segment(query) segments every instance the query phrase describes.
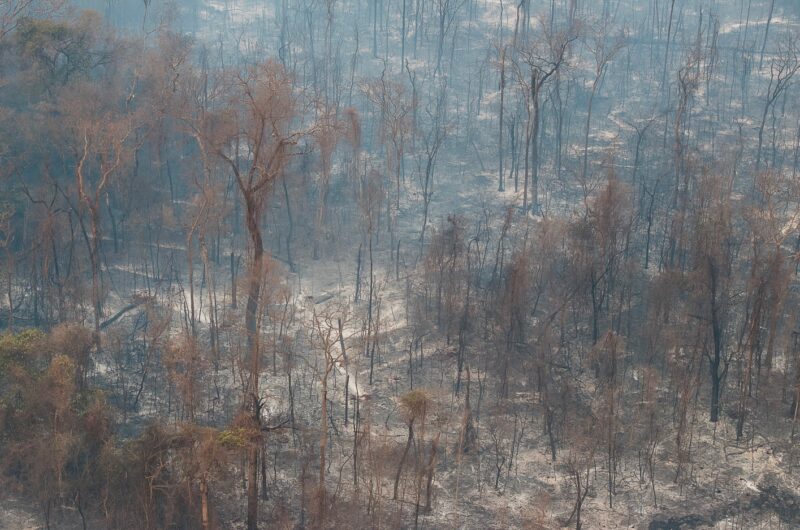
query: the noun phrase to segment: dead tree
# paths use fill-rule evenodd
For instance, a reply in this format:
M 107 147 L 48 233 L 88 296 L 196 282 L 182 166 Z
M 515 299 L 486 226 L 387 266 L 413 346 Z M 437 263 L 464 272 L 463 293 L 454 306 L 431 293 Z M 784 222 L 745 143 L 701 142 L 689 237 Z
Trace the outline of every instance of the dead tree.
M 797 51 L 793 42 L 791 45 L 781 47 L 770 63 L 769 81 L 766 92 L 764 106 L 758 131 L 758 143 L 755 168 L 756 173 L 760 170 L 762 158 L 763 135 L 768 115 L 777 100 L 786 90 L 800 67 L 800 60 L 797 55 Z
M 262 220 L 266 204 L 272 185 L 280 176 L 302 133 L 293 130 L 296 103 L 290 78 L 279 64 L 271 61 L 250 68 L 242 73 L 230 74 L 230 107 L 236 111 L 221 112 L 218 120 L 207 129 L 215 152 L 229 167 L 233 174 L 245 208 L 245 222 L 249 238 L 248 244 L 250 256 L 248 265 L 247 298 L 245 313 L 245 327 L 249 360 L 249 373 L 244 406 L 251 416 L 251 426 L 255 439 L 250 442 L 248 448 L 247 495 L 247 530 L 256 530 L 258 525 L 258 504 L 257 489 L 259 442 L 261 430 L 261 398 L 259 390 L 259 380 L 261 371 L 259 317 L 264 278 L 265 252 L 262 231 Z M 241 146 L 243 153 L 231 146 Z
M 528 212 L 528 193 L 530 188 L 530 208 L 537 209 L 539 202 L 539 160 L 538 141 L 540 126 L 540 94 L 546 82 L 560 69 L 567 59 L 569 46 L 578 36 L 570 30 L 552 34 L 545 30 L 548 26 L 544 21 L 540 21 L 544 36 L 543 41 L 534 41 L 525 48 L 519 50 L 519 63 L 515 65 L 518 79 L 527 95 L 526 100 L 527 122 L 525 148 L 525 175 L 523 189 L 523 210 Z M 528 69 L 524 75 L 523 66 Z

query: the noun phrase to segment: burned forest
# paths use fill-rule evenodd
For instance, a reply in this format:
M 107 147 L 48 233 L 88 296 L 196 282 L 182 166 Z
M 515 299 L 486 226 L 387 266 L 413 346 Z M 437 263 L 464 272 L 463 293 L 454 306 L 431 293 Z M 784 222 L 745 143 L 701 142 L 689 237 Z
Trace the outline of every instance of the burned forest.
M 0 529 L 235 529 L 800 529 L 800 1 L 791 0 L 0 0 Z

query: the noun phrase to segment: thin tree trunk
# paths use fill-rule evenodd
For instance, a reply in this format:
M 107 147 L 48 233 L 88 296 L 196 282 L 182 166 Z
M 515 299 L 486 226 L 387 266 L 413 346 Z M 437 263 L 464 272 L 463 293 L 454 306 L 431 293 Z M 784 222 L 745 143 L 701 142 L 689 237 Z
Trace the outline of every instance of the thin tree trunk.
M 413 425 L 414 421 L 412 417 L 409 423 L 408 428 L 408 436 L 406 445 L 397 470 L 394 483 L 393 494 L 393 500 L 397 500 L 398 489 L 401 476 L 403 468 L 405 462 L 413 440 Z

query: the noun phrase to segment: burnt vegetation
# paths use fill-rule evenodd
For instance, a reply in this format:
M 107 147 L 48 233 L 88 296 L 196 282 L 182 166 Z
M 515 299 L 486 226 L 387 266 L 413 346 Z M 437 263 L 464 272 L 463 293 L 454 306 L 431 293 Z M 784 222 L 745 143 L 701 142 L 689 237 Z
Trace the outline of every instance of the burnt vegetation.
M 790 528 L 800 524 L 800 93 L 800 9 L 794 0 L 180 0 L 176 2 L 5 0 L 0 5 L 0 528 L 291 528 L 681 528 L 716 524 L 731 528 Z

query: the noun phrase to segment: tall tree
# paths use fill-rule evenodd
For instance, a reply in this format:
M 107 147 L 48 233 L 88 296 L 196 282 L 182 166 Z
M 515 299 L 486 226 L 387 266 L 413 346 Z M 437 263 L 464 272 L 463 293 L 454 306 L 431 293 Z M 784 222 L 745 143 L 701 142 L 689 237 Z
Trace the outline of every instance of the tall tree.
M 248 265 L 247 296 L 245 319 L 249 371 L 245 405 L 251 416 L 252 439 L 248 447 L 247 494 L 247 530 L 256 530 L 258 526 L 258 499 L 257 492 L 259 441 L 261 436 L 261 417 L 262 399 L 259 389 L 261 370 L 260 329 L 260 311 L 265 268 L 265 253 L 262 224 L 266 202 L 273 184 L 281 175 L 301 135 L 298 131 L 294 130 L 296 99 L 290 78 L 279 63 L 270 61 L 247 68 L 244 72 L 229 72 L 230 99 L 227 108 L 221 109 L 206 130 L 215 152 L 228 166 L 233 174 L 244 205 L 244 213 L 250 257 Z

